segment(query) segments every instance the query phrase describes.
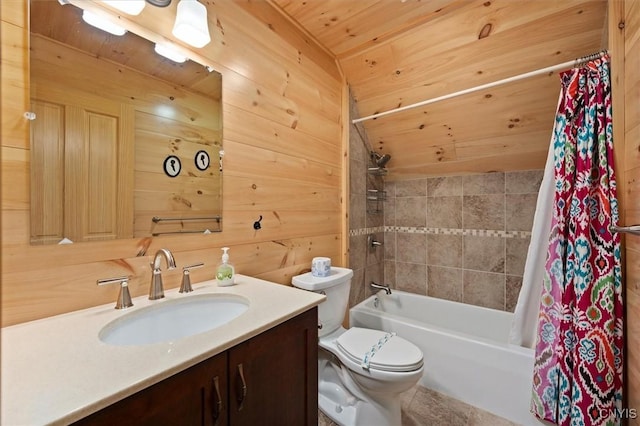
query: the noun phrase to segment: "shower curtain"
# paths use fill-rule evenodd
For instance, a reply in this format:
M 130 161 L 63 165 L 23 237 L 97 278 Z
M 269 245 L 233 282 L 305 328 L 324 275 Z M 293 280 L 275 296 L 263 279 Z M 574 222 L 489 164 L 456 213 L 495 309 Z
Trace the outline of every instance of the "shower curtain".
M 540 298 L 545 268 L 548 238 L 551 225 L 551 219 L 554 202 L 554 153 L 552 140 L 548 153 L 542 181 L 539 188 L 530 241 L 525 263 L 522 283 L 514 313 L 509 339 L 512 344 L 529 348 L 534 348 L 536 341 L 537 324 L 540 305 Z
M 561 73 L 562 90 L 553 136 L 555 189 L 553 213 L 539 310 L 531 411 L 536 417 L 561 425 L 618 425 L 622 406 L 623 330 L 623 310 L 620 256 L 620 236 L 608 229 L 618 220 L 618 207 L 616 199 L 616 183 L 613 168 L 613 152 L 609 58 L 606 54 L 577 68 Z

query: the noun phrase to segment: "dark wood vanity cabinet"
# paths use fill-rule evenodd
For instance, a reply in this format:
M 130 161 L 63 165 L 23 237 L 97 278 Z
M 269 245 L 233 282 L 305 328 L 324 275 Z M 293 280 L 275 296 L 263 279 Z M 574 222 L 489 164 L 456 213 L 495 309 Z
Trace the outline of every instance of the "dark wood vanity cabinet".
M 75 423 L 79 425 L 177 425 L 181 426 L 198 425 L 317 425 L 317 307 L 307 311 L 228 350 L 107 407 Z

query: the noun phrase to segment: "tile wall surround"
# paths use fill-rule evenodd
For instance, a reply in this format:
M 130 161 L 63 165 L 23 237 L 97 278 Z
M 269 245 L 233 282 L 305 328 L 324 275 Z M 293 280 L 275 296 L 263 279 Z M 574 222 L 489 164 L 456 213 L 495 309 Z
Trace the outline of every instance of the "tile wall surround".
M 383 246 L 372 250 L 367 247 L 367 236 L 372 234 L 377 241 L 384 242 L 384 217 L 383 210 L 385 203 L 380 203 L 367 201 L 367 189 L 384 190 L 384 182 L 382 177 L 369 174 L 367 170 L 372 164 L 370 158 L 371 147 L 362 124 L 352 124 L 350 128 L 349 155 L 350 206 L 349 211 L 349 267 L 354 270 L 349 306 L 353 306 L 372 294 L 368 284 L 372 281 L 380 283 L 384 282 L 384 253 Z M 356 104 L 351 97 L 351 117 L 359 117 Z M 378 212 L 374 213 L 377 207 L 382 209 Z
M 406 181 L 388 182 L 385 186 L 388 196 L 385 206 L 385 280 L 401 290 L 502 310 L 513 311 L 521 287 L 525 261 L 529 244 L 538 191 L 543 175 L 542 169 L 533 171 L 501 172 L 474 175 L 435 177 Z
M 544 170 L 490 173 L 473 175 L 433 177 L 405 181 L 385 182 L 383 178 L 368 174 L 371 146 L 361 124 L 350 124 L 350 202 L 349 235 L 350 241 L 349 266 L 354 272 L 349 306 L 353 306 L 372 294 L 368 284 L 372 281 L 385 283 L 396 289 L 502 310 L 513 311 L 520 290 L 538 192 Z M 380 213 L 374 214 L 367 204 L 367 189 L 385 190 L 387 195 Z M 367 246 L 368 234 L 385 245 L 374 250 Z M 351 100 L 351 117 L 358 117 L 356 104 Z

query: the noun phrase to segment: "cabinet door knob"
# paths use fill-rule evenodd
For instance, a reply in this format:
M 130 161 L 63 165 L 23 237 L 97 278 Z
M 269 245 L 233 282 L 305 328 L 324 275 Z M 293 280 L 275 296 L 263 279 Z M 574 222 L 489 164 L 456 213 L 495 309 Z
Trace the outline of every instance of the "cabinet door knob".
M 214 390 L 215 392 L 212 410 L 212 416 L 213 424 L 216 425 L 219 417 L 222 410 L 222 398 L 220 394 L 219 379 L 217 375 L 213 379 Z
M 243 371 L 243 367 L 242 363 L 237 365 L 238 376 L 241 382 L 241 391 L 237 393 L 238 411 L 242 410 L 244 400 L 247 394 L 247 387 Z

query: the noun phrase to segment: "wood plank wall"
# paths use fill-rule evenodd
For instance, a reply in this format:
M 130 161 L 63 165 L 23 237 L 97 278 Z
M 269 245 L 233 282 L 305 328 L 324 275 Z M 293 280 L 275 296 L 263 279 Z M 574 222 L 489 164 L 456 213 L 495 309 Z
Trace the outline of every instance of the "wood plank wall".
M 36 144 L 32 133 L 31 178 L 33 183 L 38 182 L 43 193 L 37 198 L 32 192 L 31 237 L 33 242 L 57 243 L 64 237 L 79 241 L 141 237 L 156 233 L 220 229 L 216 220 L 207 220 L 153 223 L 151 218 L 214 217 L 221 215 L 219 152 L 222 142 L 221 104 L 220 100 L 117 64 L 97 55 L 91 55 L 36 34 L 30 41 L 30 84 L 31 100 L 54 102 L 50 107 L 64 119 L 67 110 L 105 111 L 119 129 L 113 142 L 119 157 L 115 166 L 116 176 L 105 182 L 120 183 L 112 191 L 114 202 L 107 202 L 105 186 L 96 170 L 106 162 L 103 155 L 87 156 L 98 163 L 96 168 L 82 158 L 83 167 L 76 167 L 86 176 L 67 173 L 61 153 L 68 159 L 71 152 L 83 155 L 83 146 L 91 137 L 78 138 L 79 149 L 56 149 L 48 155 L 58 160 L 45 157 L 39 162 L 33 154 L 50 145 L 42 142 L 53 138 L 48 133 L 59 130 L 50 124 L 54 119 L 33 121 L 34 128 L 42 127 Z M 162 167 L 164 159 L 172 154 L 181 159 L 182 172 L 174 178 L 166 176 Z M 203 172 L 196 168 L 193 158 L 198 150 L 207 150 L 213 165 Z M 44 179 L 54 174 L 50 169 L 63 171 L 67 177 L 64 187 L 51 187 L 60 183 L 54 178 Z M 97 180 L 101 191 L 86 191 L 81 187 L 92 179 Z M 100 233 L 87 235 L 83 222 L 87 224 L 94 220 Z M 75 195 L 63 203 L 70 211 L 63 213 L 59 201 L 70 192 Z M 94 219 L 104 217 L 109 214 L 116 232 L 109 232 L 108 221 Z M 71 218 L 62 230 L 61 220 L 51 221 L 58 217 Z M 90 194 L 96 194 L 94 203 L 86 202 Z M 71 126 L 65 125 L 62 134 L 67 134 Z M 220 83 L 216 73 L 209 76 Z M 81 120 L 79 133 L 84 134 Z M 42 230 L 42 238 L 35 232 Z M 73 192 L 68 188 L 79 187 Z M 32 189 L 40 189 L 36 183 Z M 108 143 L 99 143 L 100 148 Z M 217 87 L 214 93 L 221 93 Z
M 223 191 L 223 233 L 207 235 L 171 236 L 73 244 L 64 246 L 29 246 L 29 164 L 29 124 L 22 114 L 29 109 L 28 0 L 3 0 L 0 7 L 1 22 L 2 100 L 1 108 L 2 132 L 1 178 L 2 184 L 2 327 L 13 324 L 114 301 L 118 289 L 96 286 L 96 279 L 130 274 L 132 296 L 147 294 L 150 280 L 149 256 L 162 247 L 172 249 L 179 267 L 202 261 L 206 266 L 192 272 L 194 282 L 212 278 L 221 254 L 220 247 L 229 245 L 231 258 L 238 272 L 289 285 L 292 276 L 308 269 L 312 256 L 329 256 L 337 266 L 345 264 L 344 235 L 346 213 L 344 183 L 343 88 L 345 84 L 333 59 L 262 2 L 260 21 L 246 10 L 252 7 L 247 1 L 215 2 L 215 14 L 209 15 L 213 42 L 197 52 L 223 74 L 223 141 L 225 153 Z M 164 9 L 148 7 L 139 18 L 139 24 L 169 39 L 173 17 Z M 164 272 L 165 287 L 170 288 L 179 286 L 181 271 Z M 261 217 L 262 229 L 256 231 L 252 224 Z
M 625 224 L 640 224 L 640 2 L 633 0 L 624 0 L 624 49 L 625 57 L 624 88 L 625 110 L 624 119 L 625 145 L 623 166 L 616 169 L 623 170 L 623 181 L 625 186 L 621 201 L 623 207 Z M 626 273 L 627 367 L 627 395 L 628 407 L 636 409 L 640 417 L 640 236 L 625 236 Z M 630 425 L 640 425 L 640 418 L 630 419 Z

